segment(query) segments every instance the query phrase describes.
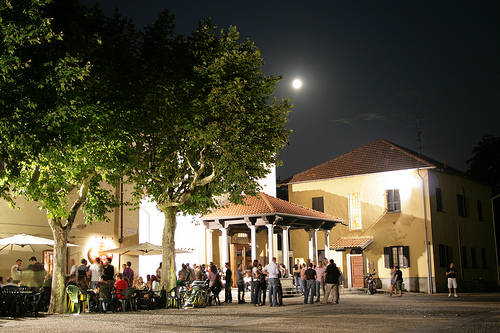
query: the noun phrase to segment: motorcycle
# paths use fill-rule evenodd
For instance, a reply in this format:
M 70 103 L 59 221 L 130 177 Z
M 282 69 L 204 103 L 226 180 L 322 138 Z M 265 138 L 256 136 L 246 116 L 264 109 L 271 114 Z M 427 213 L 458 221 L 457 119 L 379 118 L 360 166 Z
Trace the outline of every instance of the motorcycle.
M 376 293 L 376 282 L 374 277 L 376 274 L 374 271 L 373 273 L 369 273 L 365 276 L 366 280 L 367 290 L 367 294 L 368 294 L 372 295 Z
M 191 285 L 186 291 L 184 295 L 183 300 L 185 300 L 184 305 L 184 309 L 193 308 L 201 308 L 210 305 L 210 297 L 209 280 L 205 281 L 194 281 Z

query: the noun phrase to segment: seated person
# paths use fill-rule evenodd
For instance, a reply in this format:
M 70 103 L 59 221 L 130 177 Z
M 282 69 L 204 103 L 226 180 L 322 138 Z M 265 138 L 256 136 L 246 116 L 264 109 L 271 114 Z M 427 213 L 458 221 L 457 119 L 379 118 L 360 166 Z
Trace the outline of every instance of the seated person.
M 152 275 L 151 278 L 151 291 L 152 291 L 154 296 L 160 296 L 160 290 L 159 283 L 156 276 L 154 275 Z
M 144 282 L 142 278 L 143 277 L 137 277 L 134 281 L 133 288 L 137 290 L 147 290 L 148 288 L 146 284 Z
M 8 283 L 2 286 L 16 286 L 17 288 L 18 284 L 13 282 L 15 281 L 11 278 L 13 277 L 9 277 L 6 282 Z
M 114 285 L 116 289 L 117 293 L 117 298 L 119 299 L 123 299 L 127 298 L 122 293 L 123 291 L 128 288 L 128 283 L 127 281 L 123 279 L 123 275 L 120 273 L 118 273 L 114 276 L 116 277 L 116 281 Z
M 70 275 L 69 280 L 66 284 L 66 286 L 71 285 L 73 285 L 78 286 L 76 274 L 74 273 Z

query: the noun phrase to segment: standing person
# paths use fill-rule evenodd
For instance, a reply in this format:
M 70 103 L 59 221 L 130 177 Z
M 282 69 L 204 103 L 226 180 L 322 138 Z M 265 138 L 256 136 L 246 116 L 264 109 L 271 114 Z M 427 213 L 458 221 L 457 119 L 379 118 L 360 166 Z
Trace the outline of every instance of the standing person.
M 245 292 L 245 285 L 243 273 L 242 268 L 242 264 L 238 264 L 237 269 L 235 273 L 235 276 L 238 289 L 238 304 L 244 304 L 246 303 L 244 298 Z
M 316 281 L 316 272 L 313 268 L 313 264 L 311 263 L 310 262 L 307 270 L 305 270 L 306 282 L 306 288 L 304 296 L 304 303 L 307 304 L 308 297 L 310 294 L 310 304 L 314 304 L 314 300 Z
M 161 275 L 162 265 L 162 261 L 161 263 L 160 261 L 159 266 L 156 270 L 156 278 L 159 280 L 161 280 Z
M 260 293 L 260 287 L 259 276 L 260 276 L 258 268 L 258 260 L 254 260 L 252 264 L 251 281 L 251 304 L 258 305 L 258 296 Z
M 275 257 L 273 257 L 270 263 L 264 267 L 264 271 L 267 272 L 268 279 L 269 295 L 269 306 L 273 307 L 274 306 L 278 306 L 277 296 L 279 280 L 280 270 Z
M 341 274 L 333 259 L 330 259 L 330 262 L 325 271 L 325 278 L 326 288 L 324 296 L 322 303 L 324 304 L 329 303 L 330 296 L 333 295 L 333 303 L 338 305 L 339 301 L 339 286 L 340 278 Z
M 80 280 L 86 279 L 88 270 L 87 261 L 86 259 L 82 258 L 81 260 L 81 264 L 82 265 L 78 266 L 77 273 L 77 281 L 81 281 Z
M 317 299 L 316 297 L 316 302 L 320 302 L 320 292 L 321 288 L 323 291 L 323 295 L 325 295 L 325 267 L 323 267 L 323 262 L 319 261 L 318 265 L 315 269 L 316 273 L 316 286 L 315 284 L 316 293 Z
M 186 264 L 182 264 L 182 269 L 178 272 L 178 276 L 179 280 L 184 282 L 188 281 L 190 272 L 189 271 L 187 268 Z
M 305 296 L 306 285 L 306 281 L 307 279 L 305 273 L 307 269 L 306 265 L 305 263 L 300 266 L 300 282 L 302 290 L 302 292 Z
M 32 256 L 29 260 L 30 264 L 23 272 L 22 277 L 22 281 L 21 285 L 34 288 L 39 288 L 42 286 L 45 279 L 46 272 L 42 264 L 37 261 L 36 257 Z
M 188 277 L 188 281 L 191 282 L 195 280 L 195 272 L 194 268 L 190 267 L 190 263 L 186 263 L 187 269 L 189 272 Z M 192 265 L 195 266 L 196 266 L 196 264 Z
M 264 306 L 265 304 L 267 288 L 267 276 L 264 272 L 260 263 L 258 266 L 258 268 L 260 273 L 259 277 L 259 281 L 261 292 L 259 295 L 259 302 L 261 306 Z
M 448 297 L 451 297 L 451 294 L 453 290 L 454 296 L 454 297 L 458 297 L 457 292 L 457 273 L 454 262 L 450 262 L 449 268 L 447 269 L 446 273 L 448 285 L 448 288 L 449 292 Z
M 11 267 L 11 276 L 13 283 L 17 283 L 16 284 L 20 282 L 22 278 L 22 273 L 23 269 L 22 265 L 22 261 L 21 259 L 17 259 L 15 264 Z
M 298 294 L 300 289 L 300 293 L 303 293 L 300 276 L 301 268 L 300 262 L 297 258 L 296 263 L 293 267 L 293 272 L 292 270 L 294 282 L 296 291 Z
M 75 263 L 75 260 L 74 259 L 70 259 L 69 265 L 70 267 L 69 276 L 71 276 L 73 274 L 77 275 L 77 268 L 78 268 Z
M 103 273 L 102 277 L 104 281 L 113 281 L 114 277 L 114 266 L 112 265 L 111 264 L 112 259 L 108 257 L 104 260 L 103 267 Z
M 232 284 L 232 272 L 230 268 L 230 265 L 227 261 L 225 264 L 226 271 L 225 274 L 225 303 L 232 303 L 232 294 L 231 290 Z
M 396 290 L 399 290 L 399 294 L 400 298 L 402 296 L 402 292 L 403 276 L 402 272 L 399 267 L 399 266 L 394 267 L 396 268 L 395 274 L 396 278 Z
M 91 285 L 91 289 L 96 289 L 98 285 L 100 279 L 102 275 L 102 266 L 101 261 L 99 257 L 97 257 L 94 263 L 90 265 L 89 271 L 90 273 Z
M 391 278 L 391 285 L 390 296 L 397 295 L 397 289 L 396 278 L 397 280 L 396 273 L 396 267 L 392 267 Z
M 131 262 L 129 261 L 127 261 L 125 269 L 123 271 L 123 276 L 127 278 L 129 285 L 130 286 L 131 286 L 134 280 L 134 272 L 131 268 Z

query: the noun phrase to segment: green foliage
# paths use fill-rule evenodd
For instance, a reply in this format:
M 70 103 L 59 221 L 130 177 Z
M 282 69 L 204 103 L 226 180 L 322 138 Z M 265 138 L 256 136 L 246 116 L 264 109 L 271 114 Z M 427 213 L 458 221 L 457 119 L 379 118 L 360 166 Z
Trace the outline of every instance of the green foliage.
M 473 149 L 471 158 L 467 162 L 469 166 L 467 173 L 475 179 L 488 184 L 493 187 L 494 193 L 500 193 L 500 137 L 488 136 L 484 136 L 481 140 Z
M 170 17 L 163 12 L 158 21 L 146 29 L 142 56 L 147 73 L 157 73 L 143 81 L 144 85 L 140 119 L 135 120 L 138 129 L 134 141 L 135 164 L 130 173 L 130 180 L 135 184 L 137 197 L 142 197 L 144 188 L 160 207 L 176 206 L 179 211 L 187 213 L 201 213 L 214 206 L 213 197 L 222 194 L 229 194 L 232 201 L 240 201 L 242 193 L 253 194 L 258 188 L 258 180 L 266 175 L 269 165 L 278 163 L 278 151 L 287 143 L 289 132 L 286 125 L 290 103 L 286 100 L 276 100 L 271 97 L 279 77 L 267 76 L 262 73 L 263 60 L 257 47 L 249 40 L 241 42 L 235 27 L 219 31 L 210 21 L 202 22 L 190 36 L 181 38 L 171 34 L 160 41 L 154 37 L 172 30 Z
M 119 98 L 129 94 L 130 80 L 124 79 L 117 67 L 131 66 L 124 60 L 132 59 L 133 45 L 136 37 L 134 29 L 130 22 L 119 17 L 105 18 L 99 10 L 82 7 L 76 1 L 16 1 L 15 6 L 8 4 L 0 9 L 1 27 L 4 47 L 0 56 L 0 70 L 4 75 L 0 85 L 0 103 L 2 112 L 0 126 L 0 156 L 3 166 L 1 184 L 5 198 L 8 194 L 21 195 L 40 204 L 40 208 L 46 210 L 48 218 L 65 220 L 75 215 L 75 211 L 82 207 L 88 222 L 106 219 L 106 213 L 115 205 L 111 186 L 103 187 L 104 183 L 115 184 L 121 175 L 121 170 L 127 158 L 126 151 L 128 136 L 119 123 L 124 103 Z M 85 198 L 77 192 L 84 186 Z

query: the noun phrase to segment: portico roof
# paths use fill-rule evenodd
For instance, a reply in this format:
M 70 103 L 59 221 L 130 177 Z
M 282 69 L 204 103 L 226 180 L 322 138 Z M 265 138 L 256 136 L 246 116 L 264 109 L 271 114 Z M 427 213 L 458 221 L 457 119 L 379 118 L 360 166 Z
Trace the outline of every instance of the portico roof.
M 373 237 L 342 237 L 338 239 L 330 246 L 331 251 L 332 250 L 341 250 L 358 248 L 363 250 L 369 245 L 373 242 Z
M 206 222 L 217 221 L 221 224 L 221 221 L 232 221 L 239 220 L 242 222 L 251 220 L 255 221 L 260 218 L 268 218 L 268 221 L 279 221 L 274 224 L 293 227 L 308 228 L 306 227 L 315 228 L 330 229 L 337 223 L 344 223 L 342 219 L 337 217 L 271 196 L 264 193 L 259 193 L 255 196 L 245 196 L 243 200 L 244 204 L 228 204 L 215 209 L 201 218 Z

